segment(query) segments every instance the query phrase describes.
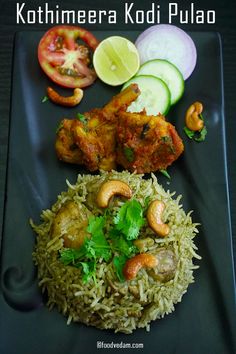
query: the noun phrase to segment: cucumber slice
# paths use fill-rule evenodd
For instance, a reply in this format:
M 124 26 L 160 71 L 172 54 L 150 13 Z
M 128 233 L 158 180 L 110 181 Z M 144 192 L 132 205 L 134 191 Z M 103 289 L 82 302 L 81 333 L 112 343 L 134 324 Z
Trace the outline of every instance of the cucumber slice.
M 174 105 L 182 96 L 184 92 L 184 80 L 182 75 L 175 65 L 166 60 L 159 59 L 155 59 L 147 62 L 142 65 L 138 71 L 137 75 L 152 75 L 157 77 L 161 79 L 165 82 L 169 89 L 171 94 L 171 105 Z
M 139 87 L 141 93 L 137 99 L 128 106 L 127 112 L 141 112 L 145 108 L 147 115 L 157 115 L 160 113 L 166 115 L 170 107 L 170 103 L 171 95 L 169 90 L 166 84 L 160 79 L 154 76 L 150 75 L 139 75 L 134 77 L 124 84 L 122 90 L 124 89 L 132 83 L 136 83 Z

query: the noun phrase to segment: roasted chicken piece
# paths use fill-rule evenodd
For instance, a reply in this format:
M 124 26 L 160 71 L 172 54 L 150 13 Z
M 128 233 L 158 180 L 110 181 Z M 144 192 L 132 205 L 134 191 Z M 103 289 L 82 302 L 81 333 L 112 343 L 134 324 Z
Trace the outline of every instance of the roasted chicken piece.
M 101 109 L 96 108 L 72 120 L 64 119 L 58 129 L 56 143 L 56 150 L 58 158 L 66 162 L 85 165 L 90 171 L 103 170 L 109 171 L 116 168 L 116 163 L 131 171 L 136 171 L 139 173 L 147 173 L 158 170 L 165 169 L 175 161 L 184 150 L 183 144 L 174 127 L 171 123 L 166 122 L 165 117 L 161 115 L 157 116 L 147 116 L 145 112 L 137 113 L 132 113 L 126 112 L 127 106 L 139 96 L 140 92 L 136 84 L 132 84 L 117 95 L 113 97 L 111 101 Z
M 88 225 L 88 219 L 92 214 L 83 204 L 79 204 L 73 201 L 68 201 L 59 209 L 56 215 L 51 228 L 51 237 L 53 238 L 58 237 L 62 237 L 64 241 L 64 246 L 70 248 L 80 248 L 84 241 L 86 237 L 90 237 L 90 235 L 86 229 Z
M 82 160 L 82 152 L 75 143 L 74 140 L 73 130 L 72 128 L 77 122 L 76 120 L 64 119 L 60 124 L 59 128 L 58 128 L 56 141 L 55 146 L 57 155 L 59 159 L 64 161 L 68 163 L 80 164 Z
M 158 170 L 165 169 L 177 159 L 184 150 L 183 142 L 176 131 L 174 126 L 170 123 L 165 121 L 165 117 L 161 115 L 157 116 L 147 116 L 145 112 L 137 113 L 119 112 L 118 116 L 117 131 L 116 140 L 117 138 L 117 163 L 130 171 L 136 171 L 139 173 L 147 173 Z
M 116 141 L 116 113 L 119 111 L 125 111 L 130 103 L 136 99 L 140 93 L 137 84 L 133 84 L 112 98 L 112 100 L 101 109 L 94 109 L 79 116 L 79 118 L 71 120 L 65 119 L 62 122 L 57 133 L 56 145 L 55 145 L 58 158 L 66 162 L 85 165 L 91 172 L 100 169 L 109 171 L 110 170 L 116 168 L 116 153 L 115 149 Z
M 95 109 L 85 114 L 87 122 L 76 122 L 73 129 L 74 141 L 78 148 L 82 153 L 81 163 L 85 165 L 90 171 L 95 171 L 99 169 L 106 170 L 111 170 L 116 168 L 115 140 L 115 136 L 116 128 L 114 122 L 114 118 L 112 118 L 110 114 L 109 118 L 112 119 L 108 121 L 103 113 L 103 110 Z

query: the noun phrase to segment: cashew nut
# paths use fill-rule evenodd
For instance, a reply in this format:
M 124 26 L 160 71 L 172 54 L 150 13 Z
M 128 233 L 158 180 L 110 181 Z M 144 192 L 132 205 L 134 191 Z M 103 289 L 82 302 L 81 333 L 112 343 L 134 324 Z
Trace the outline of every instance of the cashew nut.
M 72 107 L 77 105 L 78 104 L 79 104 L 83 97 L 83 90 L 79 88 L 75 88 L 74 90 L 74 94 L 71 96 L 67 96 L 67 97 L 59 95 L 53 88 L 49 87 L 47 89 L 47 94 L 50 100 L 55 103 L 63 106 L 67 106 Z
M 163 223 L 161 219 L 163 212 L 165 208 L 165 204 L 161 201 L 157 200 L 153 200 L 155 201 L 152 201 L 148 208 L 147 213 L 147 220 L 149 225 L 155 233 L 162 237 L 166 237 L 169 233 L 170 229 L 168 225 Z
M 102 185 L 98 193 L 97 198 L 97 205 L 102 208 L 106 208 L 108 206 L 110 198 L 115 195 L 119 195 L 123 196 L 127 198 L 131 198 L 132 196 L 132 191 L 131 189 L 125 182 L 117 180 L 112 180 L 104 183 Z
M 204 121 L 201 119 L 199 117 L 203 110 L 203 105 L 199 102 L 195 102 L 189 107 L 186 113 L 185 120 L 185 121 L 187 128 L 193 131 L 198 131 L 202 130 L 204 125 Z
M 140 269 L 145 267 L 152 268 L 156 267 L 158 265 L 158 261 L 156 257 L 155 256 L 148 253 L 141 253 L 129 259 L 126 263 L 123 270 L 123 273 L 126 279 L 127 280 L 131 280 L 135 278 L 137 274 Z

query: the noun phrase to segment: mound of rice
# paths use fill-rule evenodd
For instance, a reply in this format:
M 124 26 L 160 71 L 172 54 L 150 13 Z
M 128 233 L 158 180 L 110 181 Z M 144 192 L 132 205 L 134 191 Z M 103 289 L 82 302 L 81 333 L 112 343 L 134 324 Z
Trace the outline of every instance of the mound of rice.
M 201 259 L 196 252 L 197 248 L 193 241 L 197 231 L 197 225 L 192 222 L 190 212 L 186 215 L 180 203 L 181 196 L 173 199 L 174 193 L 166 192 L 158 183 L 154 175 L 149 179 L 143 179 L 142 175 L 131 174 L 125 171 L 120 173 L 114 171 L 110 173 L 105 172 L 98 175 L 79 175 L 76 184 L 72 185 L 68 182 L 68 190 L 59 195 L 57 201 L 50 210 L 43 210 L 41 217 L 43 221 L 39 226 L 31 222 L 34 230 L 37 234 L 37 240 L 33 258 L 38 270 L 39 285 L 47 294 L 48 300 L 47 305 L 51 308 L 55 307 L 68 318 L 67 322 L 76 321 L 103 329 L 113 329 L 118 332 L 130 333 L 137 328 L 143 328 L 150 329 L 150 322 L 174 311 L 174 305 L 180 302 L 190 283 L 194 281 L 193 272 L 198 266 L 193 264 L 193 258 Z M 150 200 L 159 199 L 165 203 L 165 209 L 163 217 L 163 221 L 169 224 L 171 232 L 165 239 L 157 237 L 149 227 L 143 227 L 140 237 L 152 237 L 155 242 L 147 251 L 152 252 L 161 247 L 171 247 L 175 254 L 177 261 L 177 267 L 174 278 L 165 283 L 160 282 L 149 275 L 148 271 L 144 268 L 139 271 L 135 279 L 130 281 L 120 282 L 115 274 L 112 260 L 108 263 L 100 261 L 97 266 L 96 273 L 97 283 L 91 278 L 86 284 L 82 281 L 80 269 L 62 263 L 59 258 L 59 252 L 63 247 L 63 237 L 50 238 L 50 231 L 55 215 L 65 202 L 72 201 L 86 205 L 96 216 L 100 212 L 95 203 L 95 197 L 102 183 L 112 179 L 118 179 L 128 183 L 133 192 L 133 197 L 143 205 L 145 197 L 150 197 Z M 117 209 L 123 202 L 119 201 L 113 209 Z

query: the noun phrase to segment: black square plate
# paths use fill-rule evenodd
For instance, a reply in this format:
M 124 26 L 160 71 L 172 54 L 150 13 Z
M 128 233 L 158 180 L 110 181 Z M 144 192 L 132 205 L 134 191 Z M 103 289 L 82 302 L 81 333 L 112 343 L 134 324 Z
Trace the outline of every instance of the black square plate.
M 31 257 L 35 239 L 28 222 L 30 217 L 38 221 L 41 210 L 50 207 L 60 192 L 66 189 L 66 179 L 74 183 L 78 172 L 87 172 L 79 167 L 65 164 L 57 161 L 54 149 L 55 132 L 60 120 L 65 117 L 74 117 L 78 111 L 83 112 L 103 105 L 120 89 L 110 87 L 98 81 L 92 86 L 86 89 L 84 98 L 78 107 L 72 109 L 55 106 L 50 102 L 40 103 L 47 87 L 50 83 L 39 67 L 37 60 L 37 45 L 43 33 L 37 32 L 22 32 L 17 34 L 15 42 L 14 68 L 12 78 L 12 95 L 11 118 L 4 226 L 2 241 L 1 266 L 0 321 L 0 352 L 23 354 L 95 353 L 97 349 L 97 342 L 126 344 L 140 343 L 144 346 L 143 350 L 138 349 L 131 352 L 192 354 L 215 353 L 232 353 L 236 351 L 234 339 L 236 331 L 235 290 L 233 277 L 231 231 L 228 192 L 227 167 L 225 144 L 222 66 L 222 56 L 219 36 L 215 33 L 190 33 L 197 47 L 198 61 L 193 75 L 187 80 L 184 96 L 167 117 L 176 127 L 185 142 L 185 153 L 168 171 L 172 177 L 170 181 L 158 174 L 159 181 L 164 187 L 183 195 L 184 210 L 194 210 L 193 221 L 201 223 L 200 233 L 196 240 L 202 259 L 199 263 L 201 269 L 195 271 L 195 283 L 191 285 L 174 312 L 163 319 L 152 322 L 150 334 L 143 330 L 137 330 L 131 335 L 117 334 L 78 324 L 66 325 L 66 319 L 55 310 L 51 312 L 46 308 L 37 286 L 36 272 Z M 205 119 L 208 130 L 206 141 L 198 144 L 189 140 L 183 133 L 184 115 L 187 107 L 196 100 L 203 102 Z M 137 32 L 101 32 L 94 33 L 100 39 L 116 34 L 135 40 Z M 103 349 L 102 353 L 111 352 L 111 349 Z M 113 349 L 112 353 L 121 352 L 121 349 Z

